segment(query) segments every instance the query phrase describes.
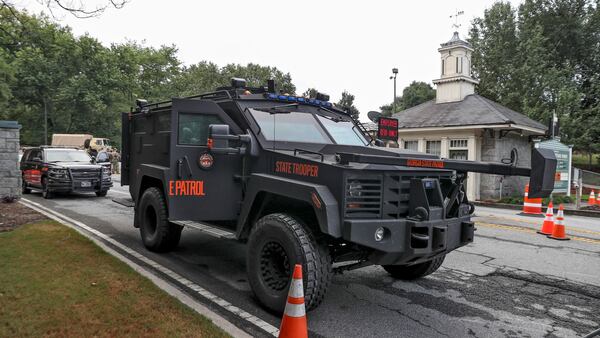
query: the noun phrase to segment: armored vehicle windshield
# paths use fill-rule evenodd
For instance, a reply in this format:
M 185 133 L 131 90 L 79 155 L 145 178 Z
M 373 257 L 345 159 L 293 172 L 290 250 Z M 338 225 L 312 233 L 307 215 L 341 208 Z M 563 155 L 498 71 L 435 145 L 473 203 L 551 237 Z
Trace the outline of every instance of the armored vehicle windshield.
M 368 141 L 364 137 L 354 123 L 349 117 L 344 118 L 337 116 L 328 116 L 310 112 L 292 111 L 281 111 L 279 110 L 271 111 L 264 109 L 249 109 L 252 116 L 260 128 L 260 134 L 267 141 L 280 141 L 327 144 L 356 145 L 367 145 Z

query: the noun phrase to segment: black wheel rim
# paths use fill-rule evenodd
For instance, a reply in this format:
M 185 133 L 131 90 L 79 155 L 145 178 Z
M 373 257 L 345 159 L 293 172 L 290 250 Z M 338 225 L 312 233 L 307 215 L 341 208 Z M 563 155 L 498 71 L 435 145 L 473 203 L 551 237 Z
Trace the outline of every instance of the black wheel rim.
M 260 256 L 260 263 L 261 277 L 265 285 L 271 289 L 277 291 L 281 291 L 285 289 L 290 279 L 291 267 L 288 255 L 282 245 L 277 242 L 267 242 L 262 248 Z
M 147 206 L 144 213 L 144 221 L 143 225 L 148 234 L 148 235 L 152 236 L 156 232 L 157 224 L 157 217 L 156 212 L 152 206 Z

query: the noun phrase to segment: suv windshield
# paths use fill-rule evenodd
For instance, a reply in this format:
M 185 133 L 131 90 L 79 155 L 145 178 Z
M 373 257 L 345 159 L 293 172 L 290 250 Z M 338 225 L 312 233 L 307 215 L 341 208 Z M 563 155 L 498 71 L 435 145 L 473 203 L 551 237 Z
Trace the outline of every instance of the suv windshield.
M 90 162 L 91 160 L 90 156 L 86 152 L 81 150 L 63 149 L 54 149 L 46 151 L 46 161 L 49 162 L 60 162 L 58 161 L 65 162 Z
M 254 109 L 249 109 L 260 128 L 262 134 L 267 141 L 278 141 L 299 142 L 329 144 L 335 143 L 346 145 L 366 145 L 368 142 L 360 134 L 353 122 L 342 120 L 337 121 L 325 117 L 303 112 L 283 112 L 271 113 Z

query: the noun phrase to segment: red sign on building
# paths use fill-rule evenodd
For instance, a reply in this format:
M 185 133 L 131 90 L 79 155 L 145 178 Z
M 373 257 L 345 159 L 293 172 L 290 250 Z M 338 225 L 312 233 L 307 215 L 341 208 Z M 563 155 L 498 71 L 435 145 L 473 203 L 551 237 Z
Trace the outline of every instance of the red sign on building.
M 398 138 L 398 119 L 392 118 L 380 117 L 378 121 L 378 133 L 377 138 L 383 140 L 391 140 L 396 141 Z

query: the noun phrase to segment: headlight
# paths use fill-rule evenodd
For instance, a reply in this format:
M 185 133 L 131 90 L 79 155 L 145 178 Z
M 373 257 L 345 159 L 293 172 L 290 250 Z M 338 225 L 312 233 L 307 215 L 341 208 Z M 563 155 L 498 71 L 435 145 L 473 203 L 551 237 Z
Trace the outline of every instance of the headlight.
M 105 166 L 102 167 L 103 174 L 111 176 L 109 175 L 111 175 L 111 171 L 109 167 Z
M 48 171 L 48 174 L 53 178 L 57 178 L 61 179 L 68 178 L 68 173 L 67 169 L 54 168 L 50 168 Z
M 360 197 L 362 194 L 361 190 L 363 189 L 362 185 L 358 182 L 360 181 L 350 181 L 348 185 L 348 194 L 352 197 Z

